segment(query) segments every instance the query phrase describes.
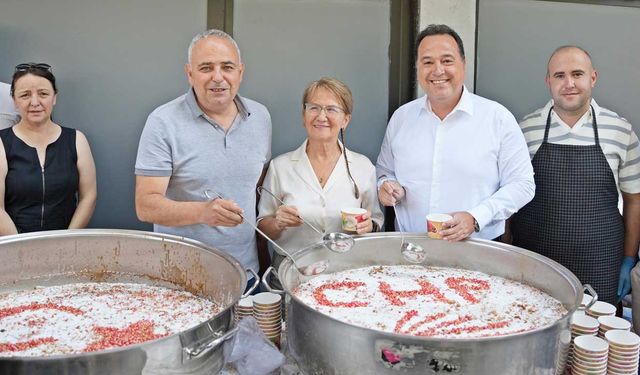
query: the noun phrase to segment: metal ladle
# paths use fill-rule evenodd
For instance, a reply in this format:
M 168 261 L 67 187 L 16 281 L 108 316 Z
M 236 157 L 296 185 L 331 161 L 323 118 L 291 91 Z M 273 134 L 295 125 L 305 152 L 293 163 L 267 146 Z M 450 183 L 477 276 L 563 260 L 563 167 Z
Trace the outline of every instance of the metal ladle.
M 411 242 L 405 242 L 404 236 L 404 232 L 400 231 L 401 237 L 401 245 L 400 250 L 403 257 L 408 262 L 417 264 L 422 263 L 426 260 L 426 253 L 422 246 L 415 244 Z M 392 207 L 397 218 L 396 207 L 395 202 Z
M 243 215 L 238 215 L 242 218 L 243 222 L 251 226 L 254 230 L 260 234 L 285 255 L 290 259 L 298 271 L 302 274 L 306 276 L 312 276 L 320 274 L 324 272 L 328 268 L 329 264 L 329 260 L 322 260 L 318 261 L 306 266 L 299 266 L 293 257 L 284 249 L 280 246 L 256 226 L 255 224 L 251 223 L 244 218 Z M 211 193 L 215 194 L 217 198 L 224 199 L 220 194 L 215 191 L 207 188 L 204 192 L 205 197 L 208 199 L 214 199 L 211 195 Z
M 298 216 L 303 223 L 307 225 L 319 234 L 323 236 L 322 239 L 324 246 L 330 250 L 339 253 L 343 253 L 349 251 L 355 245 L 355 241 L 351 235 L 340 232 L 333 232 L 325 234 L 305 220 L 300 216 Z M 261 186 L 256 189 L 258 193 L 266 192 L 283 205 L 287 205 L 273 193 L 264 187 Z

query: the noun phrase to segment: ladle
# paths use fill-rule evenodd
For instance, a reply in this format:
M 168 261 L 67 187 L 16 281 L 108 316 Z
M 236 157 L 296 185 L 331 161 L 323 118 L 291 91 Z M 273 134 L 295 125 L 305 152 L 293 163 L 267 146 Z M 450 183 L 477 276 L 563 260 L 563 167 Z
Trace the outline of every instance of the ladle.
M 348 234 L 340 232 L 333 232 L 325 234 L 311 224 L 300 216 L 298 216 L 303 223 L 307 225 L 319 234 L 323 236 L 322 239 L 324 246 L 330 250 L 339 253 L 343 253 L 349 251 L 354 246 L 355 242 L 352 236 Z M 257 188 L 258 193 L 262 194 L 263 191 L 269 194 L 283 205 L 287 205 L 273 193 L 262 186 Z
M 422 246 L 415 244 L 411 242 L 405 242 L 404 236 L 404 232 L 400 230 L 401 238 L 401 245 L 400 250 L 403 257 L 406 261 L 417 264 L 422 263 L 426 260 L 426 253 Z M 396 207 L 395 202 L 392 207 L 397 218 Z
M 313 263 L 307 266 L 299 266 L 293 257 L 284 249 L 280 246 L 256 226 L 255 224 L 251 223 L 244 218 L 243 215 L 238 215 L 244 220 L 242 221 L 251 226 L 254 230 L 260 234 L 285 255 L 291 260 L 293 264 L 300 273 L 306 276 L 312 276 L 320 274 L 324 272 L 328 268 L 329 264 L 329 260 L 321 260 Z M 205 197 L 208 199 L 215 199 L 210 195 L 213 193 L 218 197 L 216 198 L 224 199 L 220 194 L 215 191 L 207 188 L 204 192 Z

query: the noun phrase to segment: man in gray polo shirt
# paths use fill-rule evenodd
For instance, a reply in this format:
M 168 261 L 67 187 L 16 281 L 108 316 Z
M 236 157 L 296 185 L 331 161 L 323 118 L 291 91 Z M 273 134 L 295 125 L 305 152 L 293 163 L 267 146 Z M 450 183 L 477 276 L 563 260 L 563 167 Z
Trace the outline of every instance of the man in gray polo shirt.
M 237 95 L 244 69 L 237 44 L 228 34 L 218 30 L 209 30 L 194 37 L 189 47 L 188 62 L 184 68 L 191 86 L 187 93 L 157 108 L 149 115 L 140 139 L 135 169 L 136 179 L 136 210 L 139 220 L 154 223 L 154 231 L 192 238 L 227 252 L 241 262 L 244 267 L 259 271 L 255 233 L 252 227 L 242 223 L 241 214 L 248 221 L 256 223 L 256 188 L 271 156 L 271 119 L 268 111 L 263 105 Z M 225 199 L 206 199 L 203 192 L 208 189 L 217 192 Z

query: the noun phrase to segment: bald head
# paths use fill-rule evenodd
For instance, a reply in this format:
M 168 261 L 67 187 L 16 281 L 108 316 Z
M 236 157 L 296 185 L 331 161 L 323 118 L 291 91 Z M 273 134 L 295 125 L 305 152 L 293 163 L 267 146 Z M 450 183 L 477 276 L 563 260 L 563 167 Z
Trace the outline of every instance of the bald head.
M 547 77 L 550 73 L 549 69 L 552 62 L 557 55 L 564 55 L 568 53 L 574 53 L 580 55 L 585 59 L 592 71 L 593 70 L 593 66 L 590 54 L 584 49 L 578 46 L 572 45 L 566 45 L 559 47 L 553 51 L 548 61 L 547 68 Z
M 592 91 L 595 86 L 597 79 L 597 73 L 593 68 L 590 56 L 584 49 L 574 46 L 564 46 L 555 50 L 549 60 L 545 80 L 549 89 L 553 99 L 554 111 L 571 127 L 589 108 L 592 96 Z

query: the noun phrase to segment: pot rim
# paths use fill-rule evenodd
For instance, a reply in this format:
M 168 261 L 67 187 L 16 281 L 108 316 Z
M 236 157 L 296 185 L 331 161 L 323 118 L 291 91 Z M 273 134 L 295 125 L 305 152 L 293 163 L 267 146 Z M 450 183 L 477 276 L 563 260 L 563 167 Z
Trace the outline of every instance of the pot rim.
M 502 251 L 512 251 L 526 257 L 532 258 L 548 266 L 563 276 L 568 282 L 574 286 L 577 292 L 573 306 L 565 306 L 567 313 L 552 323 L 532 330 L 504 335 L 469 338 L 448 338 L 419 336 L 400 334 L 359 326 L 342 321 L 314 309 L 303 302 L 291 292 L 286 282 L 281 282 L 284 291 L 299 305 L 308 310 L 334 322 L 347 326 L 365 330 L 369 333 L 401 340 L 414 340 L 428 342 L 438 342 L 449 341 L 459 343 L 476 343 L 480 342 L 510 340 L 514 338 L 530 335 L 554 329 L 558 322 L 564 321 L 568 323 L 571 315 L 580 305 L 582 298 L 582 285 L 576 276 L 558 262 L 531 251 L 521 248 L 489 240 L 479 239 L 469 239 L 464 242 L 484 244 L 488 244 Z M 353 236 L 356 241 L 381 237 L 392 237 L 402 235 L 406 241 L 415 238 L 426 239 L 426 234 L 421 232 L 384 232 L 382 233 L 372 233 Z M 323 243 L 318 242 L 296 251 L 293 255 L 297 260 Z M 278 279 L 282 271 L 293 267 L 293 262 L 287 257 L 282 262 L 277 271 Z M 434 239 L 427 239 L 432 241 L 441 241 Z M 415 265 L 410 262 L 405 265 Z
M 238 260 L 227 253 L 196 240 L 185 237 L 168 234 L 135 230 L 115 229 L 69 229 L 67 230 L 60 230 L 24 233 L 0 237 L 0 247 L 5 244 L 20 242 L 30 239 L 39 239 L 70 237 L 76 237 L 80 235 L 84 237 L 104 237 L 115 236 L 122 238 L 148 239 L 157 241 L 192 245 L 196 247 L 213 253 L 223 258 L 235 268 L 241 274 L 241 285 L 246 285 L 247 281 L 246 272 Z M 43 356 L 0 356 L 0 361 L 28 361 L 32 362 L 39 361 L 56 361 L 75 358 L 85 358 L 100 355 L 105 355 L 137 349 L 167 340 L 171 340 L 182 335 L 191 333 L 204 327 L 225 314 L 229 314 L 229 323 L 227 327 L 227 331 L 233 324 L 230 313 L 231 308 L 239 301 L 242 296 L 242 292 L 234 298 L 232 302 L 217 314 L 209 319 L 188 329 L 156 339 L 136 344 L 83 353 L 78 353 Z M 205 298 L 203 295 L 198 297 Z

